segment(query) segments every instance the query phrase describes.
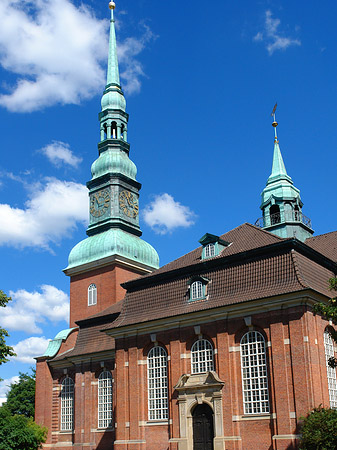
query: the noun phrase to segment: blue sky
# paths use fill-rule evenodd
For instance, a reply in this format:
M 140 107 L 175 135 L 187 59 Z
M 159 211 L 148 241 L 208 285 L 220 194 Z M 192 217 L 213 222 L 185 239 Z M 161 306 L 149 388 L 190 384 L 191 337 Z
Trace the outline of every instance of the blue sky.
M 121 76 L 130 116 L 128 138 L 131 145 L 130 157 L 137 164 L 139 181 L 143 184 L 140 200 L 142 237 L 157 248 L 162 265 L 198 246 L 198 239 L 206 232 L 221 234 L 244 222 L 254 223 L 260 216 L 260 194 L 271 171 L 273 139 L 270 113 L 276 101 L 279 141 L 287 170 L 301 193 L 304 204 L 303 213 L 310 217 L 317 235 L 336 229 L 336 182 L 337 54 L 336 3 L 256 1 L 160 1 L 156 0 L 117 1 L 116 20 Z M 0 6 L 0 143 L 0 204 L 1 288 L 14 299 L 1 313 L 0 324 L 10 331 L 9 343 L 15 347 L 18 357 L 0 367 L 0 376 L 6 380 L 0 385 L 0 398 L 5 395 L 5 386 L 21 371 L 27 371 L 32 364 L 32 356 L 42 354 L 49 340 L 61 329 L 67 328 L 69 280 L 63 273 L 70 249 L 84 237 L 88 215 L 88 202 L 85 184 L 90 178 L 90 166 L 96 158 L 99 135 L 98 113 L 105 80 L 109 18 L 108 1 L 102 0 L 2 0 Z

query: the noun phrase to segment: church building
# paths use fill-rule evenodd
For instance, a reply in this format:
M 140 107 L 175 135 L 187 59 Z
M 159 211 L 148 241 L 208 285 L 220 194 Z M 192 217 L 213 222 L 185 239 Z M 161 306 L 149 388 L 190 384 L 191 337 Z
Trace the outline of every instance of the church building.
M 275 131 L 272 171 L 262 192 L 262 217 L 254 224 L 244 223 L 218 237 L 206 231 L 191 252 L 162 267 L 156 250 L 141 238 L 138 201 L 141 185 L 136 178 L 136 167 L 129 157 L 128 116 L 119 77 L 114 18 L 115 3 L 110 2 L 111 15 L 107 81 L 101 102 L 99 155 L 91 167 L 91 179 L 88 183 L 90 220 L 86 238 L 71 250 L 65 274 L 70 277 L 70 321 L 68 329 L 60 331 L 50 343 L 44 355 L 37 357 L 36 388 L 36 422 L 49 428 L 44 449 L 89 450 L 293 450 L 298 448 L 300 418 L 319 405 L 337 408 L 336 370 L 329 367 L 326 362 L 336 352 L 328 329 L 334 325 L 312 312 L 313 304 L 330 299 L 328 280 L 337 274 L 337 231 L 313 237 L 312 223 L 302 212 L 303 205 L 299 191 L 286 171 L 278 140 L 275 116 L 273 124 Z

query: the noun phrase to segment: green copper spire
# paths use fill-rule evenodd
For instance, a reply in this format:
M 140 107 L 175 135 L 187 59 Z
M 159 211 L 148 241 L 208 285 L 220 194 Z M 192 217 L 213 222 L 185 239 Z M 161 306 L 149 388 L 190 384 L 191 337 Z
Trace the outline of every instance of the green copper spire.
M 68 274 L 75 273 L 115 262 L 121 264 L 137 267 L 139 271 L 144 273 L 149 272 L 159 267 L 159 256 L 152 246 L 139 238 L 142 234 L 139 225 L 139 192 L 141 185 L 136 179 L 137 170 L 136 166 L 129 157 L 130 145 L 127 141 L 127 131 L 128 117 L 124 95 L 120 85 L 115 29 L 113 12 L 115 8 L 115 3 L 111 1 L 109 7 L 111 11 L 107 82 L 101 101 L 102 109 L 99 114 L 100 128 L 99 156 L 91 166 L 91 180 L 86 184 L 89 190 L 90 206 L 90 219 L 87 231 L 88 238 L 77 244 L 69 254 L 68 267 L 64 270 Z
M 109 48 L 108 62 L 107 77 L 107 85 L 111 84 L 115 84 L 120 85 L 119 75 L 119 71 L 117 53 L 116 39 L 115 28 L 115 22 L 113 12 L 115 8 L 115 3 L 110 1 L 109 6 L 111 13 L 110 25 Z
M 310 220 L 302 214 L 302 208 L 303 204 L 300 197 L 300 191 L 294 186 L 291 178 L 287 173 L 281 152 L 277 135 L 276 128 L 278 124 L 275 117 L 276 104 L 272 114 L 274 117 L 273 126 L 275 131 L 274 148 L 272 171 L 267 181 L 266 186 L 262 192 L 262 202 L 260 207 L 263 213 L 263 217 L 258 220 L 256 224 L 269 231 L 281 237 L 286 238 L 295 237 L 300 240 L 304 241 L 313 234 Z
M 125 112 L 126 108 L 126 104 L 123 92 L 120 85 L 119 70 L 118 63 L 116 39 L 115 28 L 115 22 L 113 12 L 115 8 L 115 3 L 111 1 L 109 5 L 111 12 L 109 46 L 108 60 L 107 79 L 107 83 L 101 100 L 102 112 L 110 108 L 120 110 Z M 101 138 L 103 135 L 101 129 Z M 103 127 L 104 129 L 104 122 Z

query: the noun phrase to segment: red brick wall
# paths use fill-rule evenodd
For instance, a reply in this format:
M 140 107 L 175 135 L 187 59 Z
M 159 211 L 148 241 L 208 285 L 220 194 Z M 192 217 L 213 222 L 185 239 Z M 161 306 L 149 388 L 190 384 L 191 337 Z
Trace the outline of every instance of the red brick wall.
M 241 441 L 227 440 L 226 450 L 242 450 L 297 449 L 297 440 L 290 435 L 298 435 L 298 417 L 305 415 L 315 406 L 321 404 L 329 406 L 323 340 L 323 334 L 326 322 L 311 313 L 305 306 L 281 310 L 266 312 L 251 316 L 253 329 L 260 331 L 265 336 L 268 365 L 268 376 L 270 400 L 270 413 L 276 415 L 246 420 L 243 411 L 240 351 L 229 351 L 229 347 L 239 347 L 242 335 L 248 331 L 243 318 L 220 320 L 207 324 L 201 324 L 201 333 L 212 342 L 217 351 L 215 355 L 215 370 L 225 385 L 222 392 L 224 432 L 224 436 L 241 436 Z M 158 344 L 164 346 L 171 358 L 168 364 L 169 390 L 169 415 L 172 425 L 139 426 L 139 422 L 145 423 L 148 419 L 147 402 L 147 365 L 139 364 L 139 360 L 144 360 L 152 344 L 150 334 L 116 340 L 116 364 L 115 381 L 117 402 L 115 419 L 117 423 L 116 440 L 147 440 L 147 445 L 138 444 L 138 448 L 172 450 L 177 449 L 177 444 L 168 442 L 170 438 L 179 438 L 179 414 L 176 393 L 173 388 L 182 373 L 190 373 L 190 358 L 181 358 L 181 354 L 189 354 L 192 343 L 197 339 L 193 326 L 186 327 L 156 333 Z M 125 449 L 125 444 L 115 444 L 115 450 Z M 239 420 L 233 420 L 233 416 L 238 416 Z M 128 449 L 137 448 L 130 445 Z M 287 434 L 290 438 L 284 439 Z
M 52 407 L 51 409 L 53 390 L 52 391 L 53 382 L 52 375 L 49 367 L 47 361 L 38 361 L 36 365 L 36 380 L 35 403 L 35 420 L 37 424 L 47 427 L 50 431 L 52 427 Z M 51 443 L 51 434 L 49 431 L 47 443 Z
M 232 349 L 239 348 L 241 336 L 250 329 L 245 324 L 244 318 L 223 319 L 200 325 L 203 336 L 210 340 L 217 351 L 215 355 L 215 370 L 225 384 L 222 391 L 224 436 L 239 436 L 241 440 L 226 440 L 226 450 L 287 450 L 296 449 L 297 441 L 289 436 L 298 434 L 298 419 L 318 404 L 329 405 L 323 338 L 323 334 L 327 322 L 314 315 L 303 306 L 275 311 L 263 312 L 251 316 L 252 328 L 264 334 L 267 346 L 268 374 L 270 401 L 270 412 L 276 416 L 249 418 L 243 414 L 240 352 Z M 63 369 L 52 369 L 52 377 L 46 362 L 38 362 L 37 367 L 38 380 L 36 394 L 39 406 L 36 411 L 36 421 L 49 427 L 48 444 L 63 443 L 64 450 L 70 450 L 66 443 L 72 441 L 79 450 L 84 450 L 91 444 L 91 449 L 111 450 L 112 442 L 117 439 L 114 450 L 177 450 L 178 444 L 169 440 L 180 437 L 178 402 L 174 387 L 182 374 L 190 372 L 191 358 L 181 358 L 182 354 L 189 355 L 193 342 L 198 338 L 195 334 L 194 327 L 181 324 L 180 327 L 156 333 L 157 343 L 165 347 L 170 358 L 168 365 L 169 399 L 169 424 L 157 425 L 148 425 L 147 388 L 147 365 L 140 362 L 146 360 L 148 351 L 153 345 L 149 334 L 117 339 L 115 367 L 113 357 L 105 359 L 105 367 L 112 371 L 114 379 L 114 421 L 118 427 L 113 431 L 97 431 L 98 399 L 98 377 L 102 370 L 100 357 L 85 359 L 75 365 L 69 364 L 68 373 L 75 381 L 75 433 L 60 433 L 60 385 L 65 375 Z M 275 437 L 288 435 L 289 439 L 275 439 Z M 137 441 L 126 445 L 117 441 Z M 69 338 L 69 346 L 74 338 L 74 332 Z
M 77 321 L 96 314 L 124 298 L 125 290 L 119 285 L 122 283 L 140 276 L 139 272 L 114 265 L 110 265 L 81 274 L 72 276 L 70 283 L 70 327 L 76 326 L 75 322 Z M 97 305 L 88 306 L 88 286 L 93 283 L 97 288 Z

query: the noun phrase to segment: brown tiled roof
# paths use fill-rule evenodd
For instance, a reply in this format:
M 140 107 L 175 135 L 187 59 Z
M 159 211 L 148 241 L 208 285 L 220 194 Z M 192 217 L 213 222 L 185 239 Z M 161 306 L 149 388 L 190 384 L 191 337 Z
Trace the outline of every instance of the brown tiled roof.
M 122 309 L 123 300 L 120 300 L 120 301 L 112 305 L 98 313 L 89 317 L 90 318 L 83 320 L 85 321 L 101 317 L 104 317 L 110 315 L 114 315 L 120 313 Z M 79 323 L 81 322 L 80 320 Z
M 285 240 L 249 223 L 245 223 L 220 236 L 221 239 L 231 243 L 231 244 L 222 251 L 221 254 L 213 259 L 246 251 L 261 247 L 278 242 Z M 201 262 L 202 247 L 201 246 L 179 258 L 163 266 L 150 274 L 140 277 L 143 279 L 152 277 L 162 273 L 177 269 Z M 124 284 L 127 286 L 128 282 Z
M 267 299 L 273 296 L 292 293 L 310 289 L 329 297 L 328 279 L 333 276 L 333 271 L 337 271 L 337 265 L 332 262 L 337 260 L 337 252 L 332 246 L 329 253 L 327 249 L 326 240 L 321 237 L 307 239 L 308 246 L 294 239 L 283 239 L 252 225 L 246 223 L 221 236 L 222 239 L 232 243 L 216 257 L 201 261 L 201 247 L 164 266 L 153 273 L 123 284 L 128 289 L 124 299 L 96 315 L 79 322 L 80 329 L 75 348 L 62 357 L 61 355 L 54 360 L 114 349 L 114 340 L 106 335 L 102 330 L 121 327 L 179 315 L 221 307 L 259 299 Z M 207 299 L 198 301 L 189 302 L 189 285 L 191 278 L 197 275 L 209 280 L 207 287 Z M 336 238 L 337 233 L 329 233 Z
M 103 324 L 102 323 L 92 326 L 87 326 L 79 329 L 79 332 L 75 346 L 73 349 L 64 354 L 56 356 L 52 361 L 58 361 L 71 358 L 75 356 L 85 355 L 98 352 L 102 352 L 110 350 L 114 350 L 115 346 L 115 342 L 113 338 L 100 331 L 105 324 L 106 327 L 107 323 Z
M 305 244 L 329 258 L 337 262 L 337 231 L 332 232 L 316 236 L 309 238 L 305 241 Z
M 75 347 L 64 354 L 58 355 L 52 361 L 58 361 L 71 358 L 71 357 L 76 356 L 84 355 L 111 350 L 115 348 L 115 340 L 101 331 L 104 326 L 110 326 L 118 316 L 122 308 L 123 299 L 102 311 L 86 319 L 77 322 L 79 326 L 79 331 L 76 342 Z
M 201 261 L 201 247 L 164 266 L 151 274 L 124 284 L 128 291 L 124 299 L 122 312 L 113 324 L 103 327 L 106 329 L 119 327 L 218 307 L 309 289 L 313 290 L 329 297 L 328 280 L 336 269 L 332 261 L 326 261 L 325 254 L 321 256 L 317 252 L 321 247 L 312 245 L 313 251 L 305 245 L 293 239 L 283 239 L 252 225 L 246 223 L 221 236 L 222 239 L 232 243 L 211 261 Z M 207 300 L 189 302 L 189 284 L 191 277 L 199 275 L 211 281 L 207 284 Z M 337 251 L 330 250 L 330 259 L 337 260 Z
M 284 294 L 301 291 L 307 289 L 312 289 L 324 295 L 329 296 L 328 284 L 327 280 L 333 275 L 331 271 L 294 250 L 288 249 L 273 255 L 259 256 L 250 260 L 243 259 L 227 265 L 222 259 L 218 267 L 199 274 L 209 280 L 206 300 L 191 302 L 189 300 L 188 286 L 190 278 L 187 274 L 181 277 L 177 276 L 170 280 L 159 283 L 149 285 L 128 293 L 125 297 L 122 312 L 113 324 L 103 327 L 106 329 L 119 327 L 198 311 Z

